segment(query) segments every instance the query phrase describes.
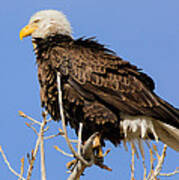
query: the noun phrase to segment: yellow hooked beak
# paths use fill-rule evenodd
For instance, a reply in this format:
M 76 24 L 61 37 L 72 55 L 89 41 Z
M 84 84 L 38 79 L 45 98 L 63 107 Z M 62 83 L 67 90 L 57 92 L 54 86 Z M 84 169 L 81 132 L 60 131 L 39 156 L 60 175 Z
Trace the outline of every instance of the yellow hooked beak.
M 35 24 L 28 24 L 28 25 L 21 29 L 20 34 L 19 35 L 21 41 L 24 37 L 25 37 L 29 36 L 39 27 Z

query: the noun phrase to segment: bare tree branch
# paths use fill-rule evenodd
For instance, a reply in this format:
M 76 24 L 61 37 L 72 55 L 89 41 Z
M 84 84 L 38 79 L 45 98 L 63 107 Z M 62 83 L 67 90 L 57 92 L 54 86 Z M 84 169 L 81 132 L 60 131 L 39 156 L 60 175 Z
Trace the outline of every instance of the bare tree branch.
M 0 147 L 0 151 L 5 163 L 6 163 L 9 169 L 12 173 L 18 177 L 23 180 L 27 180 L 23 177 L 22 176 L 22 175 L 17 173 L 11 166 L 8 160 L 7 159 L 7 158 L 3 150 L 2 149 L 1 145 Z

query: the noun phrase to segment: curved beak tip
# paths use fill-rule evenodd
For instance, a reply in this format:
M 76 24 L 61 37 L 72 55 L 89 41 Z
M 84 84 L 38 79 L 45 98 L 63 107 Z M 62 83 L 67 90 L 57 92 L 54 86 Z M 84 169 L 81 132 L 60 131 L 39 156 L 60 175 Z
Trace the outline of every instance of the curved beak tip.
M 19 35 L 20 40 L 22 40 L 25 36 L 26 38 L 27 34 L 29 34 L 26 27 L 25 27 L 21 29 Z
M 23 40 L 23 36 L 20 31 L 19 36 L 20 40 Z
M 32 34 L 37 28 L 38 27 L 30 24 L 21 29 L 21 32 L 20 30 L 19 37 L 21 41 L 24 37 L 26 37 L 32 35 Z

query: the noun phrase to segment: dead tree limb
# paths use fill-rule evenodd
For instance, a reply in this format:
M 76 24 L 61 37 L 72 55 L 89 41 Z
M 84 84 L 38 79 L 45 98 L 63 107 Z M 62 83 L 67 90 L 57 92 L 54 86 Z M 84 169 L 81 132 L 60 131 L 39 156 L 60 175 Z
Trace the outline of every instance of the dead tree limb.
M 46 119 L 47 114 L 43 112 L 42 114 L 43 118 L 42 122 L 40 122 L 32 118 L 21 111 L 19 111 L 19 115 L 30 120 L 34 123 L 40 125 L 40 129 L 38 134 L 36 130 L 33 126 L 32 126 L 27 123 L 25 124 L 29 127 L 32 128 L 32 129 L 38 137 L 36 143 L 34 150 L 32 152 L 32 157 L 31 157 L 29 166 L 27 172 L 27 180 L 30 180 L 32 175 L 32 172 L 38 151 L 40 145 L 40 149 L 41 165 L 41 174 L 42 180 L 46 180 L 46 174 L 45 165 L 45 161 L 44 144 L 44 137 L 45 127 L 47 123 L 49 120 Z

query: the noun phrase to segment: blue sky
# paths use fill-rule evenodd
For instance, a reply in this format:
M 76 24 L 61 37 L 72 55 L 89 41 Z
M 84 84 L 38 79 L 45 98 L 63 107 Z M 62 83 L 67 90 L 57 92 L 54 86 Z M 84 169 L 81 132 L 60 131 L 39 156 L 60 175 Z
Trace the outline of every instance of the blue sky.
M 96 36 L 99 42 L 106 44 L 110 48 L 116 51 L 118 55 L 141 68 L 153 78 L 156 84 L 156 88 L 155 92 L 160 96 L 175 106 L 179 108 L 179 99 L 178 95 L 179 89 L 179 53 L 178 49 L 179 37 L 179 13 L 178 9 L 179 5 L 179 0 L 144 0 L 137 0 L 133 1 L 129 0 L 113 0 L 109 1 L 99 0 L 85 0 L 33 0 L 29 1 L 19 0 L 15 1 L 9 0 L 1 2 L 0 11 L 0 20 L 1 48 L 0 59 L 1 77 L 0 75 L 1 89 L 0 98 L 1 102 L 0 111 L 1 116 L 0 127 L 0 144 L 4 150 L 12 166 L 15 170 L 19 171 L 20 167 L 20 159 L 33 149 L 35 143 L 36 137 L 31 130 L 24 125 L 25 120 L 18 116 L 18 110 L 21 110 L 37 119 L 41 119 L 41 111 L 39 93 L 39 85 L 37 79 L 37 69 L 35 63 L 35 59 L 30 38 L 20 41 L 19 38 L 19 32 L 22 27 L 28 23 L 30 16 L 39 10 L 46 9 L 55 9 L 63 11 L 67 16 L 73 26 L 74 37 L 87 36 Z M 130 179 L 130 170 L 129 165 L 131 156 L 129 152 L 125 152 L 122 146 L 115 148 L 109 143 L 107 145 L 113 149 L 110 155 L 106 157 L 105 162 L 114 170 L 110 173 L 95 167 L 86 170 L 85 175 L 82 179 L 87 180 L 100 178 L 101 180 L 114 179 Z M 64 140 L 60 137 L 45 142 L 46 154 L 47 179 L 54 180 L 67 178 L 65 165 L 70 159 L 62 155 L 53 149 L 53 145 L 57 145 L 67 150 Z M 166 161 L 163 171 L 173 171 L 179 164 L 179 157 L 177 153 L 171 149 L 168 149 Z M 17 179 L 7 168 L 0 155 L 0 180 L 13 180 Z M 38 158 L 33 173 L 33 179 L 37 180 L 40 179 Z M 53 122 L 50 124 L 52 132 L 56 132 L 61 123 L 58 124 Z M 142 163 L 139 159 L 136 163 L 136 169 L 141 168 Z M 142 176 L 142 172 L 139 169 L 136 173 L 137 179 Z M 179 179 L 179 175 L 171 178 L 173 180 Z M 74 134 L 69 129 L 71 137 Z M 159 142 L 159 148 L 163 147 Z M 25 163 L 27 169 L 27 159 Z

